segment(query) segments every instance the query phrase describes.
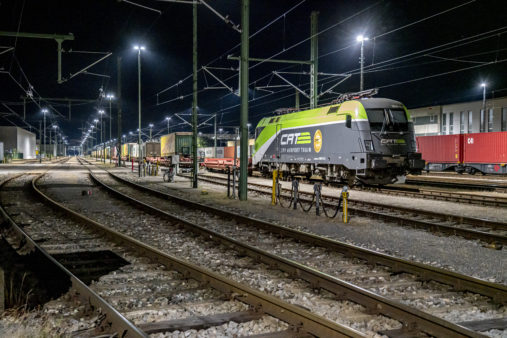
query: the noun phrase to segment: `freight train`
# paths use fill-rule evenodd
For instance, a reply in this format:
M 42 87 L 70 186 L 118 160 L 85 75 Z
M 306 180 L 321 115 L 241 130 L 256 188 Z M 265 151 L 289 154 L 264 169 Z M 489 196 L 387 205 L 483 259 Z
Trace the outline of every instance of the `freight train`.
M 478 173 L 487 174 L 507 174 L 507 132 L 490 132 L 486 133 L 476 133 L 434 136 L 421 136 L 417 137 L 417 144 L 422 156 L 426 163 L 425 168 L 426 171 L 454 171 L 458 173 L 465 173 L 474 174 Z
M 380 185 L 396 182 L 399 176 L 403 176 L 408 173 L 419 174 L 425 165 L 420 153 L 417 153 L 413 123 L 405 106 L 397 101 L 384 98 L 357 98 L 314 109 L 263 118 L 256 127 L 255 153 L 252 161 L 257 170 L 268 176 L 276 168 L 286 177 L 298 175 L 310 179 L 316 178 L 328 182 L 345 182 L 349 184 L 358 183 Z

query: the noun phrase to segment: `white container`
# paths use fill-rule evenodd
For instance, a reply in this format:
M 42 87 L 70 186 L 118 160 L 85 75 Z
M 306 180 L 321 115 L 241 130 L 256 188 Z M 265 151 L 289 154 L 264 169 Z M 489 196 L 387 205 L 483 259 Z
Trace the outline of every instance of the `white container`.
M 216 158 L 224 158 L 224 147 L 217 147 L 216 152 Z

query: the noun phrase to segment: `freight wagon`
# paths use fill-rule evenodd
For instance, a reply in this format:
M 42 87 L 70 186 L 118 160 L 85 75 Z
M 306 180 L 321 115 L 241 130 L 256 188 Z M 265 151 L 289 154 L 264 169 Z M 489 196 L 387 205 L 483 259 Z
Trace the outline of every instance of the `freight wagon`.
M 488 133 L 478 133 L 454 135 L 430 136 L 423 136 L 417 137 L 417 142 L 418 150 L 422 153 L 422 157 L 426 163 L 425 170 L 430 171 L 436 171 L 453 170 L 459 173 L 467 173 L 474 174 L 478 172 L 490 174 L 507 174 L 507 132 L 492 132 Z
M 161 155 L 161 143 L 157 142 L 145 142 L 143 145 L 143 156 L 146 157 L 160 157 Z
M 164 157 L 172 155 L 190 155 L 192 150 L 192 132 L 176 132 L 170 134 L 161 136 L 161 141 L 160 145 L 161 147 L 160 156 Z

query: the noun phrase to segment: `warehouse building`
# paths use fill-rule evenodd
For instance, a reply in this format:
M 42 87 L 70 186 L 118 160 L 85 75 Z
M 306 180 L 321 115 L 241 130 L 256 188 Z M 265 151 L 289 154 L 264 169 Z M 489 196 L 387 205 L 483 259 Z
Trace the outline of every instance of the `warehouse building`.
M 451 104 L 410 109 L 410 113 L 414 124 L 416 136 L 445 135 L 486 132 L 490 132 L 507 131 L 507 97 L 491 99 L 486 101 L 486 108 L 484 112 L 483 107 L 483 101 L 473 101 Z
M 3 144 L 3 152 L 10 157 L 16 159 L 32 159 L 36 158 L 36 135 L 33 133 L 21 128 L 14 126 L 0 126 L 0 140 Z

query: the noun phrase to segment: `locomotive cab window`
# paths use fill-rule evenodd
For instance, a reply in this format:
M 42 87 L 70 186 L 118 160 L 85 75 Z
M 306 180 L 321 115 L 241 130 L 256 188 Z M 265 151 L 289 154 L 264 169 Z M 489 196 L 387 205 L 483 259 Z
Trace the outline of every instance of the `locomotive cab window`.
M 407 116 L 405 110 L 401 109 L 391 109 L 389 110 L 390 114 L 390 118 L 394 129 L 393 131 L 408 131 L 408 123 Z
M 387 124 L 387 122 L 384 109 L 369 109 L 365 112 L 367 112 L 368 119 L 370 124 L 370 127 L 371 131 L 381 131 L 383 127 L 383 125 L 385 129 L 385 124 Z
M 408 131 L 408 123 L 407 116 L 405 110 L 401 109 L 367 109 L 367 114 L 370 125 L 370 131 L 388 131 L 393 132 Z

